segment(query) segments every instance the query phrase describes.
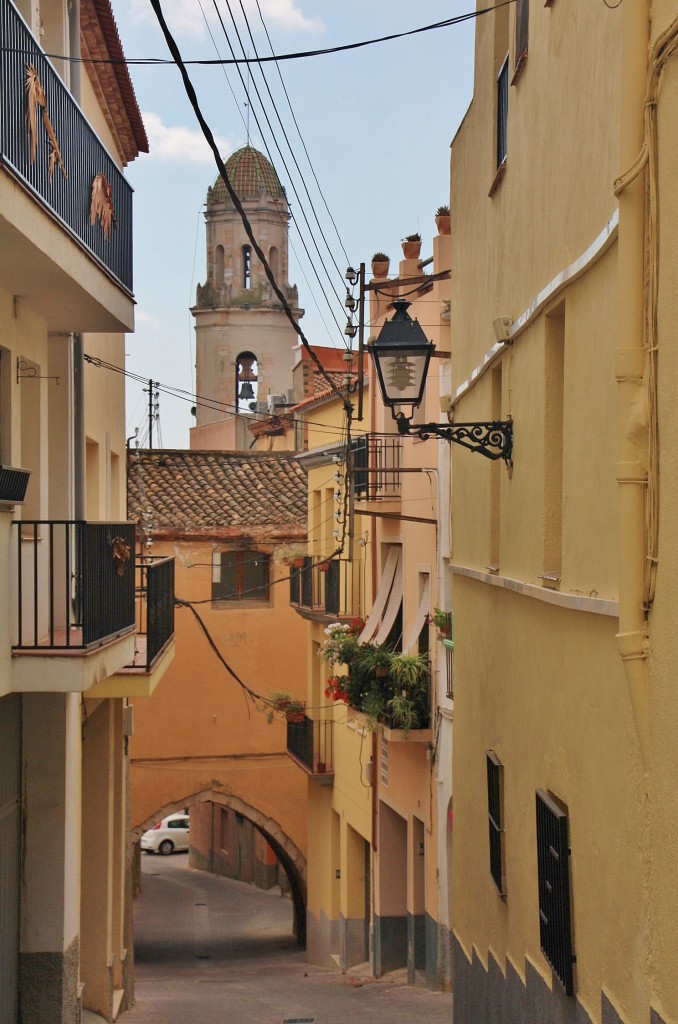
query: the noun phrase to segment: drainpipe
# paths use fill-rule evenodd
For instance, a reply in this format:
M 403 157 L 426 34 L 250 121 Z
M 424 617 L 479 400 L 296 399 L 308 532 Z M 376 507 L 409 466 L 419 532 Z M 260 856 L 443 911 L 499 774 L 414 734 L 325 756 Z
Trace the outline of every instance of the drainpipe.
M 625 672 L 644 768 L 649 769 L 650 744 L 647 616 L 642 604 L 646 552 L 645 533 L 645 509 L 647 482 L 648 411 L 644 338 L 645 174 L 640 174 L 619 194 L 618 274 L 619 337 L 621 344 L 615 355 L 615 373 L 618 384 L 618 460 L 616 474 L 619 490 L 619 630 L 617 641 Z M 649 34 L 648 2 L 624 4 L 622 8 L 622 59 L 620 127 L 620 163 L 623 172 L 634 163 L 643 144 Z

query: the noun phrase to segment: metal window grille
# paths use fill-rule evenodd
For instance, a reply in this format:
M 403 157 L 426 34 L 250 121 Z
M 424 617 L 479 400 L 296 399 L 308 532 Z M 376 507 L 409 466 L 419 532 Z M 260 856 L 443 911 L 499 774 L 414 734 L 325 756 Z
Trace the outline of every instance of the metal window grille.
M 509 86 L 508 56 L 499 73 L 497 81 L 497 168 L 507 159 L 507 129 Z
M 454 696 L 454 647 L 452 641 L 444 642 L 446 681 L 446 696 L 452 700 Z
M 568 995 L 574 993 L 572 936 L 570 898 L 568 826 L 567 809 L 550 794 L 542 790 L 536 790 L 536 814 L 540 932 L 540 945 L 543 953 Z
M 301 604 L 308 609 L 314 607 L 314 576 L 313 559 L 308 556 L 304 558 L 303 567 L 301 573 Z
M 503 825 L 503 766 L 493 751 L 486 751 L 487 777 L 490 870 L 496 889 L 502 896 L 506 894 L 506 884 L 504 862 Z

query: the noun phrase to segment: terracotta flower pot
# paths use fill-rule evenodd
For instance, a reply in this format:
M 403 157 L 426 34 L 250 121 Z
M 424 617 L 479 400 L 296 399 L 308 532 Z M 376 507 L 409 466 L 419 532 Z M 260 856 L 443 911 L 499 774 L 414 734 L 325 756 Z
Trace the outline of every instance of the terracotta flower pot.
M 403 254 L 405 259 L 419 259 L 421 248 L 421 241 L 404 241 L 401 243 Z
M 373 277 L 378 278 L 387 277 L 389 272 L 390 261 L 376 261 L 371 264 L 372 273 Z
M 436 225 L 439 235 L 450 235 L 451 231 L 451 215 L 436 215 L 435 220 Z

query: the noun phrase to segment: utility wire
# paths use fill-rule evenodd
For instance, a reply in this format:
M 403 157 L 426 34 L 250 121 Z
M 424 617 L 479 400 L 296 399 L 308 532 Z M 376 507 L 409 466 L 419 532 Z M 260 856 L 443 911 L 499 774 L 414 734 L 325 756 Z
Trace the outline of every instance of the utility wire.
M 112 65 L 121 64 L 129 66 L 160 66 L 176 64 L 178 66 L 207 66 L 267 63 L 308 58 L 344 52 L 405 38 L 426 32 L 454 26 L 493 12 L 516 2 L 516 0 L 503 0 L 495 5 L 406 31 L 333 47 L 274 55 L 270 57 L 252 58 L 248 57 L 228 59 L 189 59 L 185 61 L 181 59 L 153 58 L 85 58 L 59 54 L 45 53 L 48 58 L 73 63 L 106 64 Z M 18 47 L 5 47 L 0 47 L 0 52 L 11 52 L 33 54 L 34 50 Z
M 264 118 L 293 190 L 296 199 L 324 271 L 333 290 L 337 301 L 341 303 L 342 299 L 335 289 L 310 225 L 284 156 L 277 141 L 276 135 L 266 110 L 256 81 L 251 79 Z M 301 230 L 299 230 L 299 238 L 305 251 L 312 270 L 325 299 L 338 331 L 341 331 L 341 325 L 336 316 L 314 263 Z M 250 101 L 250 107 L 270 161 L 274 165 L 274 161 L 258 116 Z M 242 52 L 246 52 L 229 0 L 225 0 L 226 5 Z M 217 4 L 217 0 L 213 0 L 213 4 L 230 50 L 234 56 L 234 51 Z M 249 97 L 249 91 L 240 68 L 238 66 L 238 72 L 243 88 Z M 292 218 L 299 229 L 299 225 L 293 211 Z
M 218 168 L 234 207 L 240 215 L 246 233 L 271 285 L 281 304 L 293 328 L 315 364 L 319 372 L 342 403 L 348 419 L 352 416 L 352 405 L 336 386 L 324 369 L 319 358 L 311 346 L 297 321 L 285 295 L 276 281 L 267 259 L 256 238 L 242 204 L 229 179 L 225 166 L 211 130 L 205 119 L 199 104 L 198 99 L 177 45 L 166 23 L 159 0 L 150 0 L 164 36 L 181 74 L 185 90 L 205 138 L 212 151 Z
M 290 100 L 277 59 L 276 60 L 276 67 L 280 80 L 292 117 L 294 124 L 319 192 L 336 234 L 347 264 L 351 262 L 345 247 L 339 233 L 337 225 L 331 213 L 313 166 Z M 263 18 L 259 1 L 260 0 L 256 0 L 257 10 L 271 50 L 271 54 L 275 57 L 275 54 L 268 30 Z
M 333 256 L 331 249 L 319 219 L 308 188 L 302 171 L 300 167 L 281 117 L 270 87 L 263 67 L 259 64 L 259 71 L 268 93 L 276 117 L 284 138 L 293 160 L 312 210 L 313 215 L 322 239 L 326 247 L 340 280 L 343 280 L 343 273 Z M 253 34 L 243 4 L 243 0 L 239 0 L 239 4 L 253 49 L 256 56 L 259 56 Z M 335 291 L 338 301 L 342 301 L 339 295 Z M 285 166 L 288 176 L 290 176 L 289 169 Z M 312 231 L 312 237 L 315 242 L 315 236 Z M 323 266 L 327 274 L 327 269 L 323 262 Z M 299 201 L 299 197 L 295 190 L 295 194 Z M 307 226 L 311 229 L 306 219 Z M 316 243 L 316 251 L 318 247 Z M 348 263 L 350 261 L 347 256 Z M 263 29 L 266 29 L 265 24 Z M 268 31 L 266 33 L 268 38 Z M 292 110 L 293 118 L 294 115 Z M 277 147 L 279 152 L 279 147 Z

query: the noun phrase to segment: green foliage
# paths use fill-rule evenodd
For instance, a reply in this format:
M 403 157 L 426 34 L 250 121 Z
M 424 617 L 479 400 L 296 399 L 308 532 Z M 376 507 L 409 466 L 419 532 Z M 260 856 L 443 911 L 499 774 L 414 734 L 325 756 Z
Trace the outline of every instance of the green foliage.
M 390 257 L 382 252 L 377 252 L 373 254 L 371 261 L 373 263 L 390 262 Z
M 442 205 L 437 208 L 435 216 L 450 216 L 450 209 L 449 205 Z
M 421 234 L 417 232 L 417 233 L 410 234 L 404 237 L 402 241 L 409 242 L 421 242 Z

